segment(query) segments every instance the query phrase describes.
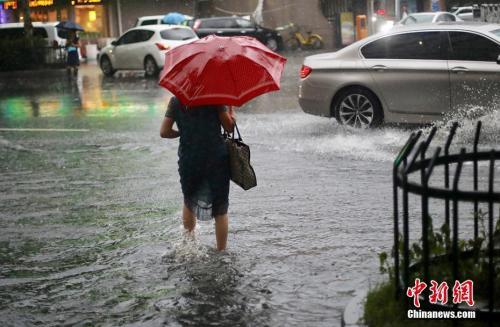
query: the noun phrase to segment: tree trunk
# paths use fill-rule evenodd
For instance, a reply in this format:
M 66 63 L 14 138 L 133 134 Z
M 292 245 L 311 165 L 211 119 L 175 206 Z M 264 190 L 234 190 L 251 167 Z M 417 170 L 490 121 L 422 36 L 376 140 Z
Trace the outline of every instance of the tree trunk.
M 447 11 L 446 0 L 440 0 L 440 9 L 443 11 Z
M 29 0 L 19 0 L 18 2 L 20 6 L 23 13 L 24 19 L 24 33 L 25 37 L 31 39 L 33 36 L 33 27 L 30 15 Z

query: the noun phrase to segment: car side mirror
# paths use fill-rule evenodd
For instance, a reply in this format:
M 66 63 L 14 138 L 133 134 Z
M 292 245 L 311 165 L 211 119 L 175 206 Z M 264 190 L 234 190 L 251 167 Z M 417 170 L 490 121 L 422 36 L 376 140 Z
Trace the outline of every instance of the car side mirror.
M 118 44 L 119 43 L 115 40 L 116 41 L 112 41 L 111 44 L 113 46 L 117 46 Z
M 500 53 L 497 58 L 497 64 L 499 64 L 500 66 Z

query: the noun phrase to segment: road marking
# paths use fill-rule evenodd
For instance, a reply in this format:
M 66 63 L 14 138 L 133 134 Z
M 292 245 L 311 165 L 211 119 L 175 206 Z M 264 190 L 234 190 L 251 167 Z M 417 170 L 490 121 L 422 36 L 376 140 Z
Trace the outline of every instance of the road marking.
M 88 132 L 91 130 L 87 129 L 53 129 L 35 128 L 0 128 L 0 131 L 24 131 L 43 132 Z

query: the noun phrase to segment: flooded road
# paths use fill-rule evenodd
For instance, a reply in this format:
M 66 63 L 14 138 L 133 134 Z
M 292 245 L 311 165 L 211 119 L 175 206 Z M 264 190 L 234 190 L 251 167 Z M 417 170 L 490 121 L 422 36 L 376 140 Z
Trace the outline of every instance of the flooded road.
M 406 140 L 412 129 L 395 127 L 359 131 L 338 126 L 333 120 L 303 114 L 296 101 L 297 74 L 302 58 L 289 58 L 281 92 L 263 96 L 238 110 L 239 125 L 245 141 L 251 146 L 253 163 L 258 179 L 258 187 L 246 192 L 232 184 L 230 198 L 230 232 L 227 253 L 215 253 L 213 224 L 209 222 L 199 223 L 194 240 L 183 235 L 181 223 L 181 195 L 177 166 L 177 140 L 159 139 L 159 128 L 170 94 L 139 74 L 122 74 L 105 80 L 94 65 L 83 66 L 77 81 L 68 81 L 64 76 L 36 77 L 26 86 L 24 78 L 11 78 L 1 85 L 0 108 L 0 326 L 95 326 L 338 326 L 343 308 L 358 290 L 369 287 L 381 278 L 378 272 L 378 253 L 389 250 L 392 244 L 392 222 L 391 163 L 400 147 Z M 493 112 L 484 126 L 486 144 L 493 145 L 500 141 L 498 125 L 500 114 Z M 470 142 L 473 122 L 464 122 L 465 131 L 457 136 L 459 146 Z M 436 136 L 439 142 L 444 143 L 446 131 L 443 127 Z

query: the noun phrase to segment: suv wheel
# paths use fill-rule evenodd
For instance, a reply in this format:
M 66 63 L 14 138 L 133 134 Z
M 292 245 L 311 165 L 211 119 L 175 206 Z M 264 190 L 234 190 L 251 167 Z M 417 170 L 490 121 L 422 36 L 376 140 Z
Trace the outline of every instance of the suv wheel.
M 266 40 L 266 45 L 269 49 L 273 51 L 277 51 L 278 49 L 278 42 L 275 38 L 271 37 Z
M 148 78 L 156 77 L 158 75 L 159 71 L 159 69 L 155 61 L 151 56 L 147 56 L 144 61 L 144 64 L 145 76 Z
M 335 116 L 340 125 L 346 125 L 357 128 L 368 128 L 375 127 L 381 124 L 383 120 L 383 112 L 378 98 L 370 91 L 366 89 L 357 87 L 353 87 L 342 92 L 334 103 Z

